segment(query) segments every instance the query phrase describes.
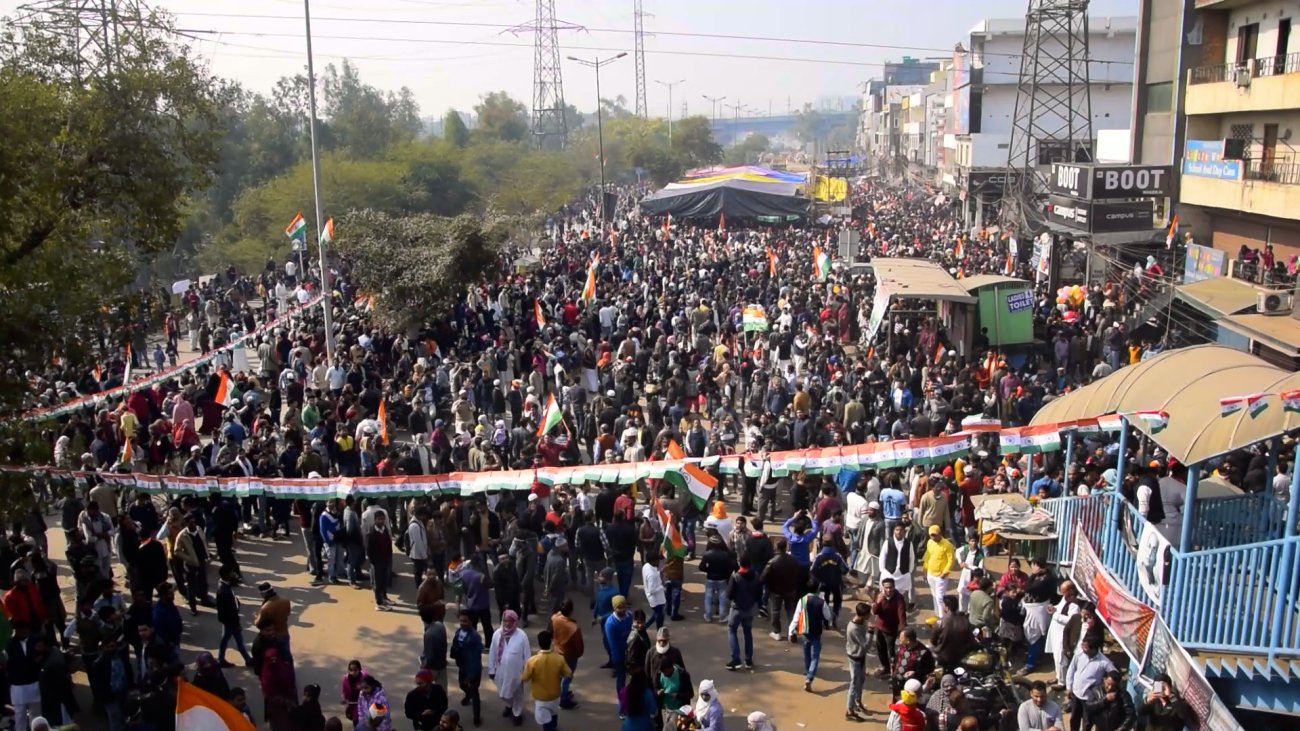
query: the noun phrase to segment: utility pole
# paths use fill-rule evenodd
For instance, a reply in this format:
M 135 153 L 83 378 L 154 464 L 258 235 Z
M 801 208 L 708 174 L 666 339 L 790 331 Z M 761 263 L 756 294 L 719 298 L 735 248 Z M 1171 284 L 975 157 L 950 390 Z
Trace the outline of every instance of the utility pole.
M 644 29 L 644 21 L 643 0 L 634 0 L 634 42 L 636 85 L 636 115 L 644 119 L 648 117 L 647 91 L 645 70 Z
M 668 89 L 667 119 L 668 123 L 668 141 L 671 148 L 672 141 L 672 123 L 673 119 L 672 108 L 672 101 L 673 87 L 677 85 L 685 82 L 685 79 L 681 79 L 671 82 L 667 82 L 656 80 L 655 83 L 664 86 Z
M 562 150 L 567 144 L 567 108 L 563 91 L 558 35 L 561 30 L 586 30 L 582 26 L 556 19 L 555 0 L 536 0 L 534 20 L 510 28 L 505 31 L 517 36 L 527 33 L 534 33 L 533 103 L 532 108 L 532 143 L 537 149 Z
M 597 100 L 598 148 L 600 175 L 600 214 L 602 225 L 607 221 L 607 213 L 605 203 L 606 186 L 605 173 L 605 158 L 603 150 L 603 116 L 601 108 L 600 75 L 600 69 L 629 54 L 623 52 L 607 59 L 594 58 L 590 60 L 582 59 L 572 56 L 566 57 L 570 60 L 594 69 Z
M 317 111 L 309 0 L 304 0 L 304 14 L 307 58 L 310 117 L 310 134 L 313 184 L 315 203 L 316 230 L 318 237 L 318 251 L 321 285 L 327 359 L 333 364 L 335 356 L 334 335 L 332 325 L 332 289 L 324 239 L 322 235 L 324 222 L 320 178 L 320 164 L 317 140 Z

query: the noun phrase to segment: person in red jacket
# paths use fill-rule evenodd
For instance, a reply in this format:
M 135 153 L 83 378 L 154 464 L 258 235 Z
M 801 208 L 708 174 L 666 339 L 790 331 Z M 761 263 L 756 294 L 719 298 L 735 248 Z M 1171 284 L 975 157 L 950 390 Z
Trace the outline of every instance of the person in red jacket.
M 919 696 L 921 689 L 921 682 L 916 679 L 910 679 L 905 685 L 900 694 L 899 700 L 889 705 L 890 715 L 887 721 L 886 728 L 901 731 L 924 731 L 927 726 L 927 720 L 924 712 L 918 708 Z
M 14 586 L 3 595 L 3 605 L 11 623 L 22 621 L 34 628 L 42 628 L 49 618 L 37 587 L 31 581 L 29 572 L 24 569 L 17 569 L 14 573 Z

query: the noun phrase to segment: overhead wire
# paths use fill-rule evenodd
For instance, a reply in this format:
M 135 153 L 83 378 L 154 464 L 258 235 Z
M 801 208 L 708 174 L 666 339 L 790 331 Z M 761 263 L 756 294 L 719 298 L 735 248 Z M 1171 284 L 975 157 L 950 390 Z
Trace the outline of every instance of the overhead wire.
M 788 37 L 654 30 L 655 36 L 718 40 L 802 44 L 820 46 L 906 51 L 951 54 L 953 49 L 922 46 Z M 370 23 L 390 23 L 402 25 L 426 25 L 456 27 L 479 27 L 506 30 L 517 28 L 517 24 L 498 23 L 479 21 L 458 21 L 402 18 L 398 19 L 367 17 L 313 16 L 313 20 L 324 22 Z M 301 16 L 285 15 L 191 11 L 181 11 L 174 13 L 179 16 L 196 17 L 297 20 Z M 593 33 L 634 34 L 634 29 L 620 28 L 584 27 L 584 31 Z M 1134 61 L 1090 59 L 1088 63 L 1133 66 Z M 982 52 L 982 57 L 997 57 L 1018 58 L 1023 54 L 1002 52 Z M 403 0 L 410 3 L 417 0 Z

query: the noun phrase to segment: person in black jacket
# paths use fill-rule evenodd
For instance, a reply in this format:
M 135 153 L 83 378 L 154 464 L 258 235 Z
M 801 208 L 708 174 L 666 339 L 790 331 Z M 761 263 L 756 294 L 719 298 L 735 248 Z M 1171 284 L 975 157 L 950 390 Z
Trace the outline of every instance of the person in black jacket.
M 1133 698 L 1125 687 L 1119 672 L 1113 670 L 1105 674 L 1102 682 L 1100 697 L 1087 699 L 1085 705 L 1085 726 L 1095 727 L 1096 731 L 1132 731 L 1135 727 L 1137 716 Z
M 218 659 L 220 667 L 225 668 L 235 667 L 232 663 L 228 662 L 225 656 L 229 642 L 232 638 L 246 665 L 251 664 L 252 659 L 246 647 L 242 631 L 243 622 L 240 609 L 240 604 L 233 590 L 237 575 L 234 566 L 224 565 L 220 569 L 220 582 L 216 597 L 217 618 L 223 629 L 219 647 Z
M 608 544 L 611 562 L 617 574 L 621 596 L 629 596 L 633 578 L 634 560 L 638 543 L 638 534 L 636 529 L 622 514 L 617 514 L 611 523 L 604 528 Z
M 120 636 L 104 637 L 100 645 L 100 651 L 93 665 L 88 668 L 89 681 L 96 698 L 102 698 L 104 711 L 109 720 L 109 729 L 117 729 L 124 728 L 126 715 L 125 700 L 129 691 L 134 690 L 136 678 L 128 655 L 128 647 Z
M 730 602 L 730 610 L 728 618 L 728 632 L 731 656 L 727 668 L 732 671 L 740 668 L 740 645 L 738 637 L 738 630 L 743 631 L 745 656 L 744 667 L 747 671 L 753 668 L 753 621 L 761 599 L 763 586 L 756 572 L 748 566 L 740 566 L 729 578 L 727 596 Z
M 230 700 L 230 686 L 216 659 L 209 652 L 201 652 L 196 658 L 192 684 L 197 687 L 225 700 Z
M 727 583 L 736 568 L 735 558 L 727 549 L 721 538 L 713 534 L 708 540 L 705 551 L 699 563 L 699 569 L 705 576 L 704 622 L 712 622 L 715 615 L 721 621 L 727 613 Z
M 375 514 L 375 522 L 365 539 L 365 553 L 371 564 L 372 570 L 372 583 L 376 609 L 384 612 L 392 607 L 387 594 L 391 574 L 393 557 L 393 539 L 388 527 L 386 513 L 380 511 Z
M 421 669 L 415 676 L 416 687 L 407 694 L 404 707 L 404 713 L 411 722 L 415 731 L 432 731 L 437 728 L 448 707 L 448 698 L 445 688 L 434 681 L 434 674 L 429 669 Z

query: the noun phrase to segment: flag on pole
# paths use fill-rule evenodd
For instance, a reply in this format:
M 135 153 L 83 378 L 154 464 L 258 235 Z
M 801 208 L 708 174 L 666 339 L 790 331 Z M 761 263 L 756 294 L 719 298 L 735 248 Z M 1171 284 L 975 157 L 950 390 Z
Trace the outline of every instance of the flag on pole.
M 1117 414 L 1110 414 L 1098 417 L 1097 421 L 1100 429 L 1107 432 L 1116 432 L 1123 430 L 1123 419 L 1121 415 Z
M 595 300 L 596 296 L 596 268 L 599 264 L 600 258 L 599 254 L 596 254 L 589 265 L 585 284 L 581 294 L 581 298 L 584 303 L 589 304 Z
M 175 731 L 256 731 L 255 727 L 233 705 L 216 695 L 195 686 L 178 677 L 175 715 Z
M 1012 255 L 1007 254 L 1005 261 L 1004 268 L 1004 272 L 1008 277 L 1014 273 L 1014 261 Z
M 334 226 L 332 217 L 325 221 L 320 237 L 320 242 L 323 246 L 332 243 L 334 236 Z
M 665 239 L 670 235 L 670 230 L 672 221 L 670 212 L 666 217 L 662 229 Z
M 563 416 L 561 410 L 553 394 L 548 396 L 547 402 L 542 415 L 536 437 L 540 438 L 548 433 L 549 431 L 562 422 Z
M 677 487 L 686 490 L 697 507 L 702 510 L 706 509 L 709 500 L 717 486 L 717 479 L 697 465 L 688 463 L 679 470 L 665 473 L 665 479 Z
M 768 270 L 769 276 L 775 277 L 777 273 L 777 256 L 770 248 L 766 250 L 766 254 L 768 261 Z
M 301 240 L 305 241 L 307 224 L 300 211 L 285 229 L 286 236 L 293 240 Z
M 381 398 L 376 417 L 379 424 L 379 432 L 383 445 L 389 444 L 388 420 L 386 404 L 386 400 Z
M 667 445 L 665 452 L 667 458 L 673 460 L 680 460 L 685 459 L 685 453 L 676 441 L 670 439 Z
M 134 455 L 133 452 L 132 438 L 127 437 L 124 442 L 124 447 L 120 459 L 120 463 L 125 464 L 132 464 Z
M 1172 249 L 1176 237 L 1178 225 L 1178 215 L 1175 213 L 1171 220 L 1166 239 L 1166 249 Z
M 102 383 L 103 379 L 103 368 L 101 364 L 96 364 L 94 371 L 95 379 L 97 383 Z
M 936 365 L 940 364 L 943 360 L 945 355 L 945 346 L 940 342 L 937 346 L 934 358 L 934 364 Z
M 954 255 L 956 259 L 961 259 L 964 255 L 964 248 L 963 243 L 961 239 L 957 239 L 954 250 Z
M 720 216 L 718 230 L 720 232 L 725 232 L 726 230 L 725 212 L 719 214 Z
M 824 282 L 830 274 L 830 257 L 820 246 L 814 246 L 813 251 L 813 268 L 815 278 L 820 282 Z
M 768 319 L 764 310 L 760 305 L 751 304 L 745 307 L 742 314 L 742 323 L 744 332 L 748 332 L 755 331 L 764 332 L 768 331 L 769 327 Z
M 663 539 L 662 548 L 664 555 L 672 557 L 684 557 L 687 552 L 682 536 L 673 519 L 670 511 L 664 508 L 660 500 L 656 497 L 652 503 L 663 530 Z
M 235 390 L 231 381 L 228 371 L 222 369 L 219 374 L 219 381 L 217 390 L 214 399 L 215 402 L 223 406 L 228 407 L 234 405 L 235 399 Z
M 534 300 L 534 312 L 537 325 L 539 330 L 545 329 L 547 323 L 539 300 Z

